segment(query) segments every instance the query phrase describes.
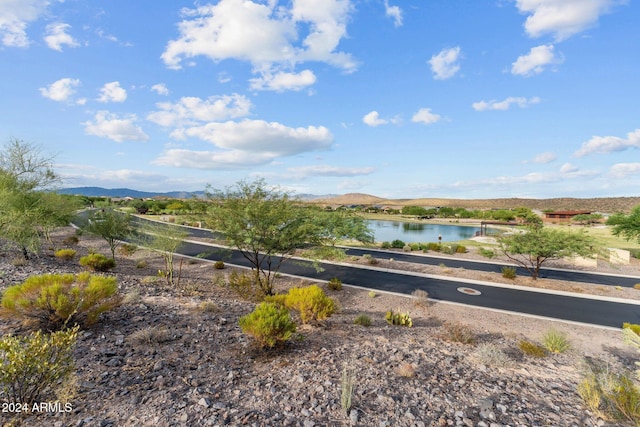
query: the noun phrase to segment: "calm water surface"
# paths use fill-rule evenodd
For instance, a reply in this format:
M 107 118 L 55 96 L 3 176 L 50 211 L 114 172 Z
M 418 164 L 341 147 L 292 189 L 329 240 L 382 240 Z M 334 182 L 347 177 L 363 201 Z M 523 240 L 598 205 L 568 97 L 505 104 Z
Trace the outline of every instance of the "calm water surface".
M 370 228 L 374 233 L 376 242 L 392 241 L 398 239 L 406 243 L 417 242 L 429 243 L 427 242 L 438 242 L 438 236 L 442 235 L 442 241 L 447 242 L 468 239 L 474 236 L 481 228 L 476 227 L 441 224 L 428 224 L 381 220 L 368 220 L 367 222 Z

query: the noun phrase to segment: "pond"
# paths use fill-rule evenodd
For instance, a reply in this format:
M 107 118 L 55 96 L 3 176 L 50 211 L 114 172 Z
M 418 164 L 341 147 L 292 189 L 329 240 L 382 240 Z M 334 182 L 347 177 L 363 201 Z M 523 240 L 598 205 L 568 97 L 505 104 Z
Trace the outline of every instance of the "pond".
M 442 242 L 448 242 L 468 239 L 474 236 L 480 231 L 480 227 L 442 224 L 421 223 L 381 220 L 368 220 L 367 224 L 374 234 L 376 242 L 392 241 L 398 239 L 406 243 L 423 242 L 421 243 L 438 242 L 438 237 L 442 235 Z

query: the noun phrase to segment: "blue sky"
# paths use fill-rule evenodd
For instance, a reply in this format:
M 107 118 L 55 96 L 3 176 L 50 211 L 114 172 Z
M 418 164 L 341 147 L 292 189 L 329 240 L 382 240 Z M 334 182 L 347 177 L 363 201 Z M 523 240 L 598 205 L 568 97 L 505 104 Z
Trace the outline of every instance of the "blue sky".
M 55 156 L 55 167 L 67 186 L 128 187 L 145 191 L 202 190 L 207 184 L 220 189 L 242 180 L 264 178 L 267 182 L 298 193 L 335 194 L 358 192 L 393 198 L 604 197 L 640 195 L 640 7 L 637 0 L 227 0 L 210 1 L 0 0 L 0 142 L 20 138 Z

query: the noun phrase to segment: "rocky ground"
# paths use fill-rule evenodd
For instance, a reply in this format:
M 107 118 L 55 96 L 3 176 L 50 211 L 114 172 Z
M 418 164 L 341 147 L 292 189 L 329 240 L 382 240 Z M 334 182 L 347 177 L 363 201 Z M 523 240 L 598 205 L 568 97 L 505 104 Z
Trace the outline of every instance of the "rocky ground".
M 71 411 L 17 416 L 1 412 L 3 424 L 33 426 L 318 426 L 605 426 L 622 424 L 600 419 L 585 407 L 575 389 L 583 374 L 586 361 L 602 361 L 616 368 L 631 367 L 638 354 L 622 343 L 619 331 L 533 318 L 411 298 L 348 287 L 340 291 L 324 290 L 339 303 L 340 311 L 323 323 L 299 328 L 296 338 L 284 350 L 260 351 L 238 326 L 238 318 L 252 311 L 255 304 L 241 299 L 223 285 L 231 269 L 217 270 L 202 260 L 184 260 L 179 285 L 170 288 L 156 274 L 163 264 L 159 256 L 140 249 L 131 256 L 118 255 L 115 271 L 121 292 L 126 295 L 125 304 L 103 316 L 98 324 L 80 333 L 76 353 L 76 387 L 65 390 Z M 17 283 L 34 274 L 81 271 L 76 260 L 65 263 L 55 259 L 50 248 L 38 259 L 23 265 L 15 261 L 16 252 L 0 256 L 0 289 Z M 522 338 L 540 342 L 543 334 L 551 328 L 567 333 L 573 347 L 569 352 L 538 359 L 522 354 L 517 345 Z M 427 273 L 500 281 L 502 277 L 469 271 L 445 271 L 445 267 L 417 267 L 395 264 L 394 268 L 432 268 Z M 341 406 L 342 375 L 345 368 L 353 375 L 354 391 L 352 408 L 347 413 Z M 409 312 L 415 324 L 412 328 L 387 325 L 383 315 L 390 309 Z M 597 292 L 597 286 L 566 283 L 534 283 L 518 277 L 522 286 L 550 286 L 582 292 Z M 80 257 L 92 249 L 108 255 L 105 241 L 82 236 L 76 248 Z M 462 325 L 476 337 L 473 345 L 452 341 L 452 324 Z M 0 325 L 0 334 L 25 332 L 25 328 L 9 318 Z M 368 314 L 373 324 L 367 328 L 352 323 L 357 314 Z M 280 278 L 279 289 L 301 285 L 300 279 Z M 636 298 L 634 291 L 600 290 L 621 297 Z M 56 246 L 74 230 L 65 228 L 55 235 Z

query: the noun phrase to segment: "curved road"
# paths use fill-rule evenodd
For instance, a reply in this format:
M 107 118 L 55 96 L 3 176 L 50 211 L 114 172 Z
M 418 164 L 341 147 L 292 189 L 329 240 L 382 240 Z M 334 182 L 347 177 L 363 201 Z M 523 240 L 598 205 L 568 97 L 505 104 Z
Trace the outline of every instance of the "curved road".
M 309 263 L 290 260 L 281 265 L 280 273 L 327 281 L 337 276 L 346 284 L 408 295 L 418 288 L 427 291 L 430 298 L 469 305 L 589 324 L 620 328 L 624 322 L 640 323 L 640 302 L 624 302 L 617 300 L 575 295 L 565 295 L 537 290 L 526 290 L 486 283 L 465 281 L 370 267 L 351 266 L 327 262 L 319 263 L 323 270 L 319 272 Z M 222 260 L 229 264 L 247 267 L 252 267 L 239 251 L 194 241 L 186 241 L 178 250 L 179 254 L 213 261 Z M 353 255 L 367 253 L 377 256 L 412 262 L 428 261 L 437 264 L 445 262 L 447 266 L 498 272 L 502 265 L 488 263 L 456 260 L 447 258 L 421 256 L 365 249 L 349 249 L 348 253 Z M 564 280 L 587 281 L 591 283 L 624 285 L 623 279 L 638 283 L 640 278 L 613 276 L 571 271 L 545 269 L 545 277 L 551 277 L 551 273 L 560 275 Z M 215 236 L 210 230 L 188 228 L 192 237 L 210 238 Z M 471 288 L 480 292 L 477 296 L 458 291 L 460 287 Z

